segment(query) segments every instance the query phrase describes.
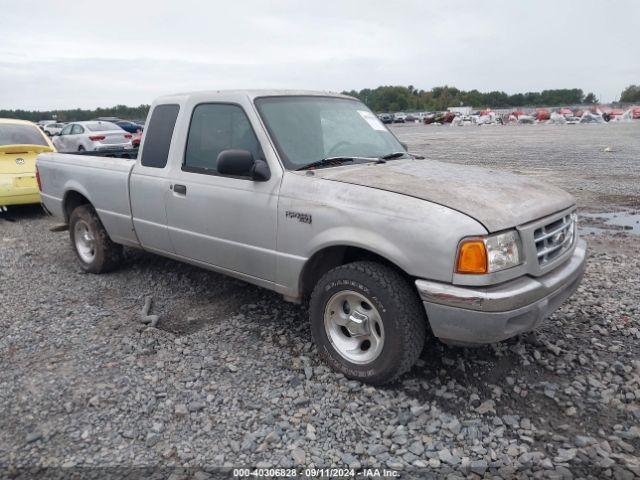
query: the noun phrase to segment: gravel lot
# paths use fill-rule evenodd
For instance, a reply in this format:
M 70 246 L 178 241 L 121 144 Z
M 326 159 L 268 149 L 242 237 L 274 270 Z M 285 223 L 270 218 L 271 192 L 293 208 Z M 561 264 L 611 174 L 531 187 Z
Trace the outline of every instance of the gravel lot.
M 379 389 L 346 379 L 323 366 L 313 346 L 304 308 L 286 303 L 273 293 L 210 272 L 137 251 L 128 251 L 124 268 L 103 277 L 80 272 L 66 234 L 49 231 L 57 223 L 35 207 L 11 211 L 13 222 L 0 220 L 0 476 L 30 478 L 24 467 L 64 467 L 41 475 L 97 472 L 87 467 L 146 466 L 193 468 L 188 471 L 166 469 L 173 477 L 218 478 L 216 467 L 378 467 L 402 471 L 404 477 L 495 478 L 632 478 L 640 476 L 640 237 L 627 231 L 596 228 L 587 236 L 591 252 L 584 282 L 576 294 L 537 331 L 499 344 L 473 349 L 449 347 L 431 339 L 418 365 L 394 385 Z M 545 178 L 575 193 L 584 213 L 629 210 L 640 207 L 640 122 L 630 125 L 583 126 L 443 127 L 412 125 L 393 127 L 412 150 L 443 160 L 484 165 Z M 140 312 L 148 295 L 154 298 L 150 313 L 161 315 L 156 329 L 140 324 Z
M 581 207 L 593 210 L 612 206 L 640 208 L 640 122 L 611 124 L 553 125 L 464 126 L 459 127 L 412 124 L 397 124 L 392 127 L 395 133 L 415 151 L 436 160 L 477 165 L 534 176 L 565 189 L 577 197 Z

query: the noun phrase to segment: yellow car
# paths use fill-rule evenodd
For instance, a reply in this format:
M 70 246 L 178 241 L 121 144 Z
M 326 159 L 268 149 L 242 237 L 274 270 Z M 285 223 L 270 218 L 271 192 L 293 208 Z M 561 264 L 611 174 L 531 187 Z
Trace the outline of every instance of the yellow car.
M 0 119 L 0 210 L 7 206 L 14 205 L 40 203 L 40 194 L 36 177 L 35 161 L 38 154 L 44 152 L 54 152 L 55 148 L 47 136 L 32 122 L 12 119 Z

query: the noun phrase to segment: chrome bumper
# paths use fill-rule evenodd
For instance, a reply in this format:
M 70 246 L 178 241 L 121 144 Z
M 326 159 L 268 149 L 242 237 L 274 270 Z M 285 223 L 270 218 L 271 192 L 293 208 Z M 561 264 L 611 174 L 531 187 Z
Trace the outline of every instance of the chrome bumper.
M 506 339 L 520 333 L 531 330 L 542 320 L 550 315 L 569 297 L 574 293 L 580 283 L 585 269 L 586 255 L 586 241 L 578 240 L 576 247 L 570 259 L 544 276 L 534 278 L 526 276 L 496 286 L 482 287 L 461 287 L 443 283 L 417 279 L 415 283 L 426 310 L 433 334 L 443 340 L 455 343 L 490 343 Z

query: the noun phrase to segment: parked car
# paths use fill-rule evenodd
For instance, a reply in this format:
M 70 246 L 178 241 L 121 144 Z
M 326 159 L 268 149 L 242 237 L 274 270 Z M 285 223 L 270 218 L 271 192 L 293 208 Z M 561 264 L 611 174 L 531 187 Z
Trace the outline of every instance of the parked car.
M 37 122 L 37 126 L 41 129 L 44 129 L 45 126 L 49 124 L 56 123 L 56 120 L 41 120 Z
M 108 116 L 106 117 L 98 117 L 93 121 L 99 121 L 115 123 L 119 121 L 122 121 L 122 119 L 115 117 Z
M 387 113 L 382 113 L 378 116 L 384 125 L 385 124 L 389 124 L 393 123 L 393 117 L 391 114 Z
M 38 154 L 44 152 L 51 152 L 55 151 L 54 147 L 49 138 L 33 122 L 11 119 L 0 119 L 0 210 L 4 210 L 7 206 L 23 204 L 35 204 L 40 203 L 40 194 L 37 183 L 35 163 Z
M 137 132 L 142 131 L 143 127 L 140 125 L 134 122 L 124 120 L 121 120 L 117 121 L 112 123 L 114 123 L 124 130 L 132 134 L 134 134 Z
M 517 119 L 518 123 L 523 124 L 535 124 L 536 120 L 536 118 L 532 115 L 522 114 L 517 117 Z
M 405 123 L 406 115 L 406 114 L 402 112 L 398 112 L 394 114 L 393 115 L 393 122 L 396 123 Z
M 438 123 L 442 124 L 447 123 L 451 123 L 455 117 L 455 113 L 448 111 L 444 112 L 436 112 L 432 122 L 429 123 Z
M 605 118 L 604 118 L 603 114 L 599 113 L 595 113 L 591 111 L 585 111 L 580 118 L 580 124 L 601 124 L 606 122 Z
M 82 270 L 98 274 L 116 268 L 122 260 L 122 245 L 135 247 L 227 274 L 275 291 L 294 303 L 308 298 L 311 330 L 319 352 L 329 365 L 349 377 L 378 385 L 390 381 L 411 368 L 423 349 L 427 332 L 451 343 L 493 343 L 533 329 L 578 288 L 585 266 L 585 242 L 577 237 L 575 199 L 556 187 L 527 177 L 475 167 L 419 159 L 407 153 L 396 137 L 359 100 L 339 94 L 265 91 L 212 91 L 161 97 L 152 104 L 141 152 L 135 161 L 84 155 L 40 154 L 37 163 L 45 208 L 69 225 L 70 240 Z
M 427 113 L 423 118 L 423 123 L 426 124 L 431 124 L 435 123 L 436 113 Z
M 625 110 L 620 108 L 612 108 L 610 112 L 608 113 L 609 119 L 609 121 L 620 121 L 623 117 L 625 113 Z
M 536 119 L 538 121 L 543 122 L 541 121 L 546 121 L 550 119 L 550 113 L 548 109 L 542 108 L 536 108 L 535 112 L 533 115 Z
M 142 139 L 143 133 L 141 130 L 136 131 L 138 132 L 132 134 L 132 144 L 133 148 L 139 148 Z
M 574 115 L 573 112 L 570 108 L 566 107 L 562 107 L 557 110 L 557 113 L 566 117 L 569 117 Z
M 126 148 L 132 148 L 132 134 L 125 131 L 117 125 L 110 122 L 102 121 L 85 121 L 81 122 L 68 123 L 61 131 L 60 134 L 53 137 L 53 142 L 57 150 L 61 152 L 92 151 L 96 151 Z
M 61 132 L 65 125 L 65 123 L 47 123 L 42 129 L 47 135 L 52 136 L 59 134 Z

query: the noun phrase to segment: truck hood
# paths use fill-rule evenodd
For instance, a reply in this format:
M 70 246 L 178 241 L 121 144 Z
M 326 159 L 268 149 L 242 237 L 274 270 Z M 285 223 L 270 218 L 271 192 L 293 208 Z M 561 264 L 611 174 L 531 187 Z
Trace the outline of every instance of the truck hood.
M 421 199 L 442 205 L 461 212 L 479 221 L 490 232 L 511 228 L 543 217 L 570 207 L 576 203 L 573 197 L 563 190 L 527 177 L 484 168 L 426 160 L 393 160 L 383 164 L 361 164 L 315 170 L 315 177 L 384 190 Z

